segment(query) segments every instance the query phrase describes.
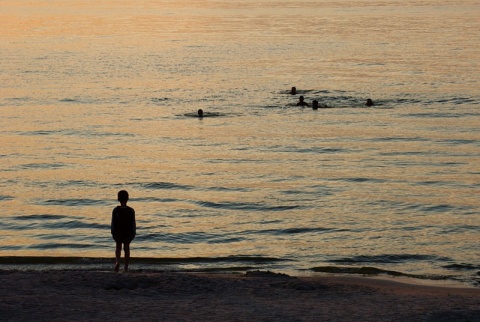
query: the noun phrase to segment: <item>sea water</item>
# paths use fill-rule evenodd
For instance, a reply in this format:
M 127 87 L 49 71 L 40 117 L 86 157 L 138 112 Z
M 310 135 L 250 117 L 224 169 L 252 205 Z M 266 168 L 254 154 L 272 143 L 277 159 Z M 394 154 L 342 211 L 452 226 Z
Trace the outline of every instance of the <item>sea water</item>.
M 109 269 L 115 246 L 110 234 L 111 210 L 117 205 L 116 192 L 128 189 L 137 220 L 137 235 L 131 246 L 136 268 L 164 269 L 225 270 L 270 269 L 275 271 L 381 273 L 433 279 L 455 279 L 478 285 L 480 266 L 480 67 L 480 8 L 474 0 L 294 1 L 269 0 L 143 1 L 117 0 L 102 1 L 9 0 L 0 3 L 0 161 L 0 260 L 1 264 L 84 265 L 91 263 Z M 314 99 L 333 108 L 315 110 L 295 106 L 301 94 L 310 105 Z M 363 105 L 368 97 L 375 101 L 373 108 Z M 203 109 L 206 117 L 196 118 L 197 109 Z M 299 94 L 288 94 L 293 85 Z

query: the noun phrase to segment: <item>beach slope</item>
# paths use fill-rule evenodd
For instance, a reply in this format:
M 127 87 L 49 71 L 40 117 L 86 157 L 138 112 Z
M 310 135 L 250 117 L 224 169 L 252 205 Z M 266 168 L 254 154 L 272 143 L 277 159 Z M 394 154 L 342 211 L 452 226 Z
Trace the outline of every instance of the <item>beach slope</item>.
M 132 271 L 128 273 L 118 273 L 102 271 L 74 270 L 12 271 L 0 271 L 0 320 L 23 321 L 107 321 L 111 320 L 162 321 L 480 321 L 480 288 L 448 288 L 406 284 L 393 281 L 358 277 L 318 276 L 314 277 L 294 277 L 266 272 L 249 272 L 245 274 L 211 274 Z

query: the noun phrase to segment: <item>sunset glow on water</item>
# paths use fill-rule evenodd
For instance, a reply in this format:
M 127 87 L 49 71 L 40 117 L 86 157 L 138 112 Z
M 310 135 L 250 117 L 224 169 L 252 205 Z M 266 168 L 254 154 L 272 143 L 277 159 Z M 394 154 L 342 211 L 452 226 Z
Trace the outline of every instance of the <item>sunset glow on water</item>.
M 3 1 L 0 5 L 0 99 L 1 127 L 0 206 L 2 210 L 0 256 L 113 257 L 114 243 L 110 234 L 110 220 L 118 189 L 128 189 L 137 215 L 137 236 L 132 245 L 132 257 L 161 259 L 178 258 L 177 268 L 230 267 L 309 271 L 321 267 L 371 267 L 429 278 L 446 277 L 478 285 L 480 209 L 479 199 L 480 115 L 479 38 L 480 10 L 474 1 L 308 1 L 87 1 Z M 301 94 L 310 105 L 314 99 L 333 108 L 315 110 L 295 106 Z M 207 114 L 202 120 L 194 116 L 201 107 Z M 376 105 L 367 109 L 365 99 L 372 98 Z M 288 94 L 293 85 L 299 90 L 297 95 Z M 184 261 L 200 257 L 203 261 Z

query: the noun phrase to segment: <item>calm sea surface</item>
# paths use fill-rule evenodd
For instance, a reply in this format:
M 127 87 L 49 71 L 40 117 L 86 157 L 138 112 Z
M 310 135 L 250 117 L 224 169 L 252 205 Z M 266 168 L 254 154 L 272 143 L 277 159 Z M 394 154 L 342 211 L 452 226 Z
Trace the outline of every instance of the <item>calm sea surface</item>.
M 480 5 L 476 0 L 293 1 L 267 0 L 145 1 L 8 0 L 0 2 L 0 261 L 4 268 L 11 264 L 71 264 L 94 265 L 110 268 L 115 246 L 110 234 L 110 221 L 118 189 L 128 189 L 137 217 L 137 236 L 132 245 L 132 256 L 137 258 L 136 268 L 175 269 L 268 269 L 277 271 L 382 273 L 430 279 L 453 279 L 480 286 Z M 314 99 L 333 108 L 314 110 L 295 106 L 301 94 L 309 104 Z M 207 114 L 202 120 L 193 116 L 200 107 Z M 373 108 L 363 105 L 369 96 L 376 103 Z M 297 96 L 288 93 L 293 85 L 299 90 Z

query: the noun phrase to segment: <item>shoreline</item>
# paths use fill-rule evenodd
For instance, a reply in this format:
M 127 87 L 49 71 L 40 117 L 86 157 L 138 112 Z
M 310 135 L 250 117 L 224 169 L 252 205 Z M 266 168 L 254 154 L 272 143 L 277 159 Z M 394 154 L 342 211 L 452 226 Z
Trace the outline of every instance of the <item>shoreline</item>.
M 221 268 L 211 269 L 182 269 L 166 267 L 160 268 L 132 268 L 129 273 L 122 272 L 122 265 L 118 274 L 187 274 L 221 276 L 242 276 L 250 273 L 261 272 L 265 272 L 297 278 L 304 279 L 328 278 L 349 279 L 365 279 L 373 282 L 378 281 L 398 283 L 415 286 L 433 287 L 455 289 L 477 289 L 480 293 L 480 285 L 476 282 L 451 279 L 431 279 L 419 278 L 408 276 L 394 276 L 386 274 L 335 273 L 330 273 L 309 271 L 287 270 L 277 269 L 279 270 L 257 269 L 225 269 Z M 56 271 L 61 272 L 92 272 L 107 273 L 114 272 L 113 265 L 111 267 L 87 265 L 86 266 L 62 265 L 0 265 L 0 273 L 5 272 L 43 272 L 47 271 L 54 272 Z
M 212 273 L 132 271 L 124 274 L 111 271 L 67 270 L 0 270 L 0 313 L 10 321 L 29 320 L 45 321 L 66 320 L 72 321 L 85 320 L 94 321 L 120 319 L 125 320 L 204 321 L 271 321 L 275 320 L 288 321 L 386 321 L 395 320 L 450 321 L 455 320 L 480 321 L 480 290 L 476 288 L 446 287 L 405 283 L 389 279 L 352 276 L 324 275 L 320 276 L 292 276 L 264 271 L 253 271 L 243 274 L 235 273 Z
M 333 276 L 346 277 L 351 276 L 384 279 L 412 284 L 460 288 L 465 287 L 480 288 L 480 272 L 459 272 L 450 275 L 434 274 L 414 274 L 393 270 L 372 266 L 357 265 L 329 266 L 323 266 L 303 269 L 283 267 L 276 262 L 282 261 L 277 258 L 248 256 L 234 257 L 226 257 L 204 258 L 206 257 L 177 258 L 132 257 L 130 266 L 137 271 L 149 272 L 210 273 L 243 274 L 257 270 L 266 270 L 298 277 Z M 53 256 L 0 256 L 0 270 L 72 270 L 105 271 L 113 270 L 114 258 L 110 257 Z

